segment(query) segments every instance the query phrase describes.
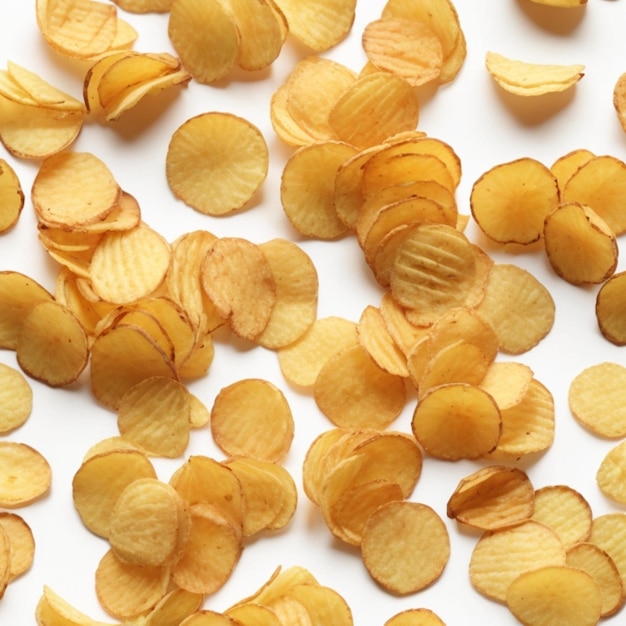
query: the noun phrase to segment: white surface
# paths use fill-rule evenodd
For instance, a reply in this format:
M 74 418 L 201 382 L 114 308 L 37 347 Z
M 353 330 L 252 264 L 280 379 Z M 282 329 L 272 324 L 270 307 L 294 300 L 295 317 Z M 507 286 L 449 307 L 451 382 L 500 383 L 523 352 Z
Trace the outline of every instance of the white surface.
M 279 202 L 279 178 L 290 150 L 281 145 L 269 125 L 269 99 L 296 61 L 309 52 L 289 40 L 274 67 L 256 76 L 238 76 L 215 87 L 191 83 L 188 88 L 150 101 L 111 127 L 88 123 L 72 149 L 93 152 L 107 163 L 123 188 L 138 197 L 145 221 L 171 240 L 193 229 L 207 229 L 218 235 L 240 235 L 258 243 L 279 236 L 298 241 L 315 262 L 320 280 L 319 316 L 340 315 L 356 321 L 366 304 L 378 304 L 381 292 L 372 279 L 352 236 L 337 242 L 302 241 L 289 227 Z M 549 165 L 559 156 L 577 147 L 625 158 L 626 139 L 612 107 L 612 86 L 626 67 L 626 2 L 591 0 L 585 9 L 571 11 L 545 8 L 524 0 L 456 0 L 469 54 L 460 73 L 451 84 L 421 91 L 420 129 L 451 144 L 462 160 L 463 178 L 456 197 L 462 213 L 469 213 L 469 191 L 476 178 L 493 165 L 522 156 L 532 156 Z M 220 592 L 207 600 L 206 606 L 220 611 L 257 589 L 277 566 L 301 565 L 346 598 L 358 626 L 380 625 L 402 609 L 424 606 L 433 609 L 449 625 L 516 624 L 506 608 L 481 597 L 469 584 L 468 563 L 477 535 L 461 531 L 445 515 L 445 504 L 460 479 L 479 467 L 475 462 L 445 463 L 427 459 L 412 499 L 429 503 L 447 521 L 453 554 L 442 576 L 432 587 L 408 597 L 394 597 L 375 586 L 364 569 L 358 551 L 333 541 L 319 514 L 301 492 L 297 515 L 283 532 L 258 538 L 246 547 L 232 578 Z M 10 585 L 0 605 L 0 625 L 34 624 L 34 608 L 45 584 L 93 618 L 113 622 L 99 607 L 94 590 L 94 570 L 108 545 L 82 527 L 71 501 L 71 481 L 87 448 L 102 438 L 116 434 L 115 415 L 95 405 L 84 378 L 70 389 L 52 390 L 32 380 L 35 407 L 28 422 L 6 438 L 31 444 L 49 458 L 54 474 L 52 492 L 40 502 L 18 510 L 33 528 L 37 544 L 33 569 Z M 567 407 L 567 390 L 571 379 L 585 367 L 605 359 L 625 363 L 624 349 L 610 345 L 598 334 L 594 313 L 595 289 L 576 288 L 554 277 L 541 251 L 513 255 L 492 251 L 496 259 L 515 263 L 532 271 L 550 290 L 556 302 L 556 324 L 549 335 L 538 347 L 519 357 L 552 392 L 556 407 L 556 437 L 553 447 L 539 459 L 523 464 L 536 487 L 563 482 L 576 488 L 589 500 L 595 515 L 623 509 L 600 496 L 594 475 L 604 454 L 616 443 L 594 438 L 575 423 Z M 271 151 L 270 171 L 259 205 L 235 216 L 219 219 L 207 218 L 174 199 L 165 182 L 164 161 L 170 134 L 188 117 L 209 110 L 231 111 L 252 120 L 264 133 Z M 316 434 L 331 427 L 310 396 L 290 389 L 281 376 L 274 352 L 219 343 L 209 375 L 191 388 L 210 407 L 219 388 L 242 377 L 264 377 L 278 385 L 288 397 L 296 422 L 296 438 L 285 464 L 299 484 L 303 455 Z M 33 0 L 0 0 L 0 67 L 10 59 L 40 74 L 80 98 L 83 67 L 58 57 L 42 40 L 35 23 Z M 555 97 L 533 100 L 510 97 L 496 89 L 483 65 L 487 49 L 527 61 L 586 64 L 586 75 L 575 89 Z M 0 238 L 0 269 L 22 270 L 52 289 L 57 270 L 38 243 L 29 199 L 17 226 Z M 384 0 L 359 0 L 353 31 L 348 39 L 325 55 L 359 71 L 365 60 L 359 40 L 365 24 L 380 15 Z M 141 34 L 135 48 L 142 51 L 172 51 L 167 38 L 167 16 L 123 15 Z M 193 433 L 188 452 L 222 458 L 207 429 Z M 27 196 L 38 164 L 19 161 L 0 151 L 15 166 Z M 408 432 L 414 404 L 412 398 L 393 427 Z M 183 459 L 155 462 L 160 477 L 166 480 Z M 0 361 L 15 365 L 14 353 L 0 351 Z M 467 232 L 481 244 L 473 224 Z M 624 619 L 623 613 L 608 621 L 617 624 Z

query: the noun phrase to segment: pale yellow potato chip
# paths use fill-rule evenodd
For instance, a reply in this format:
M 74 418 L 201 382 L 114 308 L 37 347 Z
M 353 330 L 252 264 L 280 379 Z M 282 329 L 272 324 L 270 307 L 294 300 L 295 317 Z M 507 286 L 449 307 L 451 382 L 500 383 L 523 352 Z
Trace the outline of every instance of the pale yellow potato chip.
M 222 388 L 215 398 L 211 411 L 210 427 L 216 444 L 229 456 L 250 456 L 273 462 L 278 461 L 285 457 L 289 450 L 294 436 L 294 422 L 292 413 L 286 398 L 280 389 L 268 381 L 261 379 L 244 379 Z
M 618 118 L 618 120 L 622 128 L 626 131 L 626 73 L 622 73 L 618 78 L 614 85 L 613 92 L 613 105 Z
M 588 542 L 597 546 L 606 552 L 611 557 L 619 571 L 622 580 L 622 584 L 626 586 L 626 515 L 622 512 L 610 512 L 594 517 L 592 522 L 591 531 Z
M 3 159 L 0 159 L 0 232 L 5 232 L 12 228 L 18 221 L 24 205 L 24 195 L 19 178 L 10 164 Z
M 383 587 L 391 592 L 402 595 L 416 592 L 430 585 L 440 577 L 450 557 L 450 539 L 444 522 L 434 510 L 425 504 L 415 502 L 395 501 L 381 506 L 370 516 L 363 531 L 361 546 L 361 552 L 364 564 L 371 577 Z M 422 563 L 422 567 L 415 568 L 415 559 Z
M 429 455 L 444 460 L 453 461 L 461 459 L 477 458 L 494 450 L 498 443 L 502 429 L 502 421 L 499 410 L 493 398 L 479 387 L 464 383 L 449 383 L 430 389 L 421 399 L 414 411 L 411 423 L 412 431 L 418 441 Z
M 289 110 L 288 105 L 290 86 L 287 81 L 277 88 L 270 98 L 270 118 L 272 129 L 280 140 L 288 146 L 295 147 L 301 147 L 315 142 L 316 138 L 300 126 L 299 122 L 294 119 Z
M 171 9 L 172 0 L 114 0 L 116 5 L 123 10 L 132 13 L 140 13 L 138 14 L 154 12 L 167 12 Z
M 406 609 L 392 616 L 385 622 L 383 626 L 445 626 L 445 624 L 438 615 L 429 609 L 423 608 Z
M 35 616 L 38 626 L 49 624 L 53 626 L 109 626 L 106 624 L 95 620 L 80 611 L 70 604 L 49 587 L 49 586 L 44 585 L 43 592 L 39 599 L 35 609 Z
M 265 606 L 251 602 L 232 607 L 226 610 L 226 614 L 239 621 L 245 626 L 249 625 L 268 626 L 281 626 L 281 623 L 273 610 Z
M 513 526 L 484 533 L 474 547 L 471 557 L 469 567 L 470 581 L 476 590 L 488 598 L 505 603 L 509 586 L 522 573 L 546 566 L 564 566 L 566 562 L 566 551 L 558 536 L 553 530 L 542 524 L 533 520 L 527 520 Z
M 0 434 L 6 434 L 18 428 L 26 422 L 32 412 L 33 398 L 33 393 L 32 388 L 26 379 L 20 371 L 6 364 L 0 363 Z
M 557 158 L 550 167 L 550 170 L 557 180 L 559 191 L 562 193 L 569 179 L 576 171 L 583 164 L 596 155 L 588 149 L 575 149 Z
M 166 158 L 166 175 L 168 183 L 174 195 L 190 206 L 202 213 L 215 216 L 228 214 L 247 207 L 267 177 L 269 163 L 268 146 L 260 130 L 249 121 L 230 113 L 211 112 L 193 116 L 175 130 L 168 146 Z M 188 0 L 174 0 L 178 3 Z
M 0 505 L 4 508 L 18 508 L 29 504 L 44 497 L 50 489 L 52 478 L 52 471 L 49 463 L 41 453 L 27 444 L 13 441 L 0 441 Z
M 535 493 L 533 485 L 525 472 L 517 468 L 502 466 L 487 466 L 461 479 L 447 503 L 447 516 L 466 525 L 483 530 L 494 530 L 518 523 L 533 516 L 535 501 Z
M 145 617 L 139 618 L 145 626 L 157 626 L 179 624 L 183 620 L 193 614 L 200 609 L 204 600 L 204 595 L 192 593 L 182 589 L 174 588 L 161 598 L 161 599 L 149 612 Z
M 529 272 L 513 264 L 497 263 L 490 269 L 484 297 L 475 309 L 483 316 L 495 331 L 499 339 L 501 352 L 513 355 L 524 353 L 539 343 L 548 333 L 554 324 L 555 304 L 551 294 L 543 284 Z
M 540 567 L 523 573 L 511 583 L 506 593 L 506 602 L 513 615 L 522 623 L 527 624 L 547 625 L 554 623 L 566 623 L 575 626 L 582 626 L 598 623 L 602 612 L 602 597 L 600 588 L 590 574 L 579 569 L 562 565 Z
M 317 583 L 303 583 L 292 587 L 284 597 L 298 601 L 306 610 L 312 624 L 327 624 L 332 623 L 338 626 L 351 626 L 353 622 L 352 613 L 346 601 L 338 592 L 331 588 Z
M 622 477 L 626 467 L 626 446 L 621 443 L 616 445 L 607 452 L 602 459 L 596 473 L 596 482 L 601 492 L 610 499 L 621 504 L 626 503 L 626 490 L 623 483 Z
M 626 410 L 622 397 L 625 393 L 624 386 L 626 379 L 626 368 L 621 364 L 610 362 L 601 362 L 588 367 L 583 370 L 571 381 L 568 392 L 568 401 L 571 412 L 578 422 L 595 434 L 604 437 L 614 439 L 620 439 L 626 436 Z
M 18 514 L 7 512 L 0 512 L 0 526 L 8 538 L 9 552 L 8 582 L 11 582 L 29 570 L 33 564 L 35 552 L 35 541 L 32 530 L 26 521 Z
M 618 272 L 612 276 L 601 286 L 596 295 L 595 312 L 599 329 L 605 339 L 618 346 L 626 345 L 626 325 L 624 321 L 624 310 L 626 310 L 626 272 Z
M 563 91 L 575 85 L 584 75 L 585 66 L 581 64 L 572 64 L 568 65 L 532 63 L 519 60 L 515 60 L 488 50 L 485 61 L 487 69 L 498 85 L 507 91 L 517 95 L 526 96 L 536 96 L 548 93 Z

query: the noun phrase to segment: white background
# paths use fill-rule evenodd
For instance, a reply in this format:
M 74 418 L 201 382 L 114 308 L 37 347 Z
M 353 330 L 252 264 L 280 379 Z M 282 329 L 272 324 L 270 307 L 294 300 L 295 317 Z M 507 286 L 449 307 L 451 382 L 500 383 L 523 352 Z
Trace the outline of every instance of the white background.
M 186 232 L 204 228 L 219 236 L 238 235 L 259 243 L 278 236 L 298 241 L 316 264 L 320 281 L 318 316 L 337 315 L 356 321 L 366 304 L 379 304 L 380 295 L 352 235 L 335 242 L 304 241 L 290 228 L 280 206 L 279 179 L 289 151 L 274 135 L 269 120 L 269 98 L 298 60 L 310 52 L 289 39 L 274 66 L 258 75 L 239 75 L 212 87 L 195 84 L 148 100 L 116 124 L 104 126 L 88 121 L 73 150 L 93 152 L 106 162 L 123 188 L 139 199 L 145 221 L 171 240 Z M 457 0 L 457 8 L 467 40 L 468 56 L 458 78 L 443 87 L 420 89 L 420 129 L 451 144 L 462 160 L 463 179 L 456 195 L 461 213 L 469 213 L 468 197 L 473 182 L 492 165 L 523 156 L 532 156 L 548 164 L 575 147 L 625 158 L 626 137 L 613 110 L 611 90 L 626 66 L 626 1 L 590 0 L 586 8 L 571 10 L 545 8 L 525 0 Z M 451 558 L 441 578 L 427 590 L 407 597 L 394 597 L 372 583 L 356 550 L 332 540 L 319 513 L 301 492 L 296 516 L 284 531 L 258 538 L 247 545 L 231 579 L 205 606 L 220 611 L 257 589 L 278 565 L 307 567 L 321 583 L 337 590 L 348 601 L 357 626 L 381 625 L 401 609 L 425 606 L 435 611 L 449 625 L 516 624 L 506 608 L 482 597 L 469 585 L 468 562 L 478 535 L 461 530 L 445 516 L 445 503 L 461 478 L 479 468 L 477 462 L 446 463 L 427 459 L 412 499 L 430 504 L 446 520 L 452 543 Z M 117 433 L 115 416 L 94 403 L 85 377 L 69 389 L 52 390 L 32 380 L 35 407 L 28 423 L 5 438 L 30 444 L 45 454 L 53 469 L 53 485 L 48 497 L 18 511 L 32 527 L 37 544 L 33 569 L 10 585 L 0 604 L 0 625 L 33 625 L 35 606 L 45 583 L 79 609 L 99 620 L 113 622 L 99 607 L 94 590 L 94 571 L 108 544 L 84 529 L 72 505 L 71 481 L 85 451 L 100 439 Z M 587 498 L 595 515 L 623 509 L 600 495 L 594 477 L 602 458 L 617 442 L 597 439 L 575 423 L 567 407 L 567 391 L 572 378 L 587 366 L 605 360 L 625 363 L 625 350 L 611 345 L 599 335 L 594 314 L 595 288 L 576 288 L 556 278 L 539 248 L 519 255 L 489 248 L 471 223 L 467 232 L 498 260 L 515 263 L 533 272 L 550 290 L 556 303 L 556 321 L 550 335 L 533 350 L 515 359 L 532 366 L 537 379 L 551 389 L 556 405 L 556 436 L 553 447 L 539 458 L 522 464 L 536 487 L 559 483 L 575 487 Z M 174 199 L 166 184 L 163 162 L 171 133 L 189 117 L 210 110 L 230 111 L 249 119 L 263 131 L 271 152 L 270 172 L 257 205 L 238 215 L 217 219 L 201 215 Z M 287 396 L 295 418 L 297 435 L 285 463 L 299 485 L 302 459 L 314 436 L 332 426 L 319 412 L 311 396 L 291 389 L 282 377 L 275 354 L 257 347 L 217 343 L 215 359 L 207 377 L 190 386 L 209 408 L 222 386 L 246 377 L 263 377 L 277 384 Z M 41 74 L 57 86 L 80 98 L 84 66 L 61 58 L 47 47 L 39 34 L 34 17 L 34 0 L 0 0 L 0 66 L 11 60 Z M 522 60 L 546 63 L 583 63 L 587 73 L 575 88 L 563 94 L 533 99 L 509 96 L 495 86 L 483 65 L 488 49 Z M 52 290 L 57 269 L 39 245 L 28 192 L 39 163 L 19 162 L 0 148 L 0 155 L 16 168 L 28 200 L 17 227 L 0 237 L 0 269 L 24 271 Z M 365 61 L 360 38 L 365 25 L 380 15 L 384 0 L 359 0 L 354 28 L 346 41 L 324 54 L 358 71 Z M 135 49 L 150 52 L 170 51 L 166 15 L 123 15 L 140 33 Z M 187 453 L 223 458 L 206 429 L 194 432 Z M 411 398 L 393 428 L 408 431 L 415 400 Z M 182 459 L 155 462 L 160 477 L 166 481 Z M 0 350 L 0 361 L 16 366 L 13 352 Z M 608 622 L 620 623 L 623 612 Z

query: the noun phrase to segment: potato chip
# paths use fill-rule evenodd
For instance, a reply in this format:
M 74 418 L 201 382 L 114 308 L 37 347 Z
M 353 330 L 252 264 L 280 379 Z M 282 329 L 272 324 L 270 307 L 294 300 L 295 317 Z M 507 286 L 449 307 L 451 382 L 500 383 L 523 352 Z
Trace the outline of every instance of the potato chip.
M 518 243 L 524 245 L 533 243 L 542 237 L 545 218 L 558 207 L 559 193 L 557 181 L 551 171 L 538 160 L 528 157 L 524 157 L 497 165 L 486 172 L 473 184 L 470 197 L 470 204 L 472 215 L 481 230 L 491 239 L 500 243 Z
M 32 412 L 33 392 L 31 387 L 20 371 L 1 362 L 0 367 L 0 434 L 6 434 L 18 428 L 26 422 Z
M 169 11 L 173 0 L 114 0 L 116 5 L 123 10 L 132 13 L 136 13 L 165 12 Z
M 291 344 L 278 350 L 278 356 L 281 372 L 288 382 L 297 385 L 306 387 L 314 384 L 320 370 L 329 358 L 341 350 L 358 344 L 356 324 L 346 319 L 334 316 L 317 319 L 300 338 Z
M 154 607 L 167 591 L 169 579 L 169 569 L 164 567 L 148 566 L 142 566 L 125 562 L 119 559 L 112 550 L 108 550 L 98 563 L 95 574 L 95 583 L 96 593 L 101 606 L 112 616 L 121 620 L 132 618 Z
M 18 508 L 29 504 L 45 496 L 50 487 L 52 478 L 51 468 L 48 462 L 41 453 L 27 444 L 11 441 L 0 441 L 0 506 L 7 508 Z
M 0 512 L 0 526 L 8 539 L 9 550 L 8 581 L 9 583 L 25 573 L 31 568 L 34 559 L 35 547 L 35 542 L 31 528 L 21 516 L 14 513 L 6 512 Z
M 419 105 L 416 94 L 410 84 L 401 77 L 383 72 L 376 72 L 359 78 L 344 92 L 330 112 L 329 121 L 339 140 L 361 149 L 381 143 L 388 137 L 398 132 L 414 130 L 418 124 L 419 114 Z
M 103 626 L 102 623 L 97 622 L 71 605 L 48 586 L 44 585 L 43 592 L 39 599 L 35 609 L 35 615 L 36 621 L 39 626 L 46 624 L 57 626 Z
M 294 436 L 294 423 L 290 407 L 283 393 L 271 382 L 260 379 L 244 379 L 223 388 L 215 398 L 211 411 L 211 431 L 217 445 L 227 454 L 231 456 L 245 455 L 273 462 L 283 458 L 289 450 Z
M 248 625 L 252 626 L 256 625 L 261 626 L 280 626 L 281 624 L 275 612 L 271 609 L 265 606 L 251 602 L 232 607 L 226 610 L 225 614 L 237 620 L 244 626 Z
M 609 450 L 603 458 L 596 472 L 596 481 L 601 492 L 610 499 L 621 504 L 626 503 L 626 490 L 624 486 L 622 478 L 624 470 L 626 466 L 626 446 L 622 442 Z
M 587 3 L 587 0 L 530 0 L 538 4 L 539 4 L 561 8 L 574 8 L 578 7 L 583 6 Z
M 553 326 L 555 313 L 555 304 L 551 295 L 545 286 L 528 271 L 511 264 L 495 263 L 489 273 L 484 298 L 476 308 L 477 312 L 492 326 L 499 339 L 501 352 L 513 355 L 524 353 L 536 345 L 546 336 Z
M 564 566 L 566 561 L 566 552 L 559 538 L 553 530 L 533 520 L 526 520 L 516 525 L 484 533 L 474 547 L 469 566 L 470 580 L 475 589 L 488 598 L 505 603 L 509 586 L 522 573 L 547 566 Z
M 407 609 L 395 614 L 386 621 L 383 626 L 445 626 L 444 622 L 432 611 L 430 609 L 422 608 L 416 609 Z
M 626 132 L 626 73 L 622 73 L 618 78 L 614 85 L 613 92 L 613 105 L 618 118 L 619 123 Z
M 502 424 L 499 410 L 493 398 L 479 387 L 464 383 L 451 383 L 432 388 L 420 400 L 413 414 L 411 425 L 412 431 L 418 441 L 429 455 L 445 460 L 453 461 L 465 458 L 477 458 L 495 449 L 501 434 Z
M 17 334 L 16 355 L 19 365 L 28 375 L 53 387 L 65 386 L 75 381 L 86 367 L 89 357 L 89 348 L 86 334 L 78 319 L 67 308 L 52 301 L 38 303 L 31 308 L 23 319 Z
M 588 149 L 575 149 L 561 156 L 554 161 L 550 167 L 550 170 L 557 180 L 559 191 L 562 193 L 569 179 L 580 166 L 596 155 Z
M 515 361 L 498 361 L 491 364 L 479 385 L 493 397 L 501 411 L 511 408 L 517 405 L 524 399 L 533 378 L 533 371 L 529 366 Z
M 288 105 L 290 86 L 287 81 L 277 88 L 270 98 L 270 118 L 272 129 L 280 140 L 288 146 L 295 147 L 301 147 L 315 142 L 316 138 L 300 126 L 299 122 L 294 119 L 289 110 Z
M 601 286 L 596 295 L 595 312 L 599 329 L 605 339 L 618 346 L 626 345 L 626 326 L 624 322 L 624 310 L 626 310 L 626 272 L 618 272 L 612 276 Z
M 487 69 L 497 84 L 507 91 L 516 95 L 525 96 L 536 96 L 548 93 L 563 91 L 575 85 L 584 75 L 585 66 L 580 64 L 561 65 L 555 64 L 540 64 L 511 59 L 497 53 L 488 51 L 485 60 Z
M 192 593 L 182 589 L 174 588 L 161 598 L 157 604 L 142 618 L 145 626 L 178 626 L 182 620 L 199 610 L 204 600 L 204 595 Z
M 326 586 L 316 583 L 304 583 L 293 586 L 287 593 L 285 597 L 299 602 L 307 611 L 311 625 L 332 623 L 338 626 L 351 626 L 353 622 L 352 613 L 345 599 L 336 591 Z
M 421 503 L 400 501 L 387 503 L 378 508 L 369 518 L 363 531 L 361 546 L 361 553 L 365 567 L 372 578 L 387 590 L 402 595 L 413 593 L 430 585 L 441 576 L 450 556 L 450 541 L 446 527 L 439 515 L 427 505 Z M 415 567 L 415 559 L 423 565 L 419 569 Z
M 386 290 L 383 295 L 380 304 L 380 310 L 386 327 L 394 341 L 405 355 L 409 354 L 414 344 L 427 334 L 429 326 L 424 326 L 420 327 L 415 325 L 408 320 L 404 310 L 393 298 L 390 291 Z
M 189 616 L 181 622 L 181 626 L 238 626 L 239 622 L 227 615 L 214 611 L 205 609 L 199 611 L 194 614 Z
M 535 489 L 525 472 L 519 469 L 505 466 L 487 466 L 463 478 L 449 499 L 447 505 L 447 516 L 466 525 L 483 530 L 494 530 L 515 524 L 531 517 L 534 510 Z
M 512 582 L 506 593 L 506 602 L 513 615 L 523 624 L 546 625 L 556 623 L 564 623 L 580 626 L 596 624 L 600 618 L 602 610 L 602 599 L 600 587 L 589 574 L 576 568 L 555 565 L 536 568 L 531 571 L 524 572 Z
M 594 544 L 584 542 L 580 542 L 569 548 L 567 552 L 566 562 L 567 566 L 585 571 L 593 578 L 600 588 L 602 599 L 601 617 L 606 617 L 614 614 L 623 606 L 624 600 L 623 584 L 618 570 L 614 562 L 606 552 Z
M 274 3 L 285 16 L 288 25 L 289 33 L 306 46 L 317 52 L 323 52 L 333 47 L 346 37 L 352 27 L 355 18 L 356 0 L 317 0 L 304 7 L 295 0 L 273 0 Z
M 571 412 L 578 422 L 593 433 L 606 438 L 617 439 L 626 437 L 626 414 L 622 397 L 624 393 L 624 381 L 626 381 L 626 368 L 618 363 L 602 362 L 585 368 L 571 381 L 568 393 L 568 401 Z
M 230 113 L 210 112 L 191 117 L 175 130 L 168 146 L 166 158 L 166 177 L 172 192 L 187 205 L 202 213 L 215 216 L 228 214 L 247 207 L 264 182 L 268 172 L 268 147 L 260 130 L 249 121 Z M 189 0 L 175 0 L 175 5 L 184 3 Z M 201 36 L 206 37 L 206 32 Z
M 16 224 L 24 205 L 24 194 L 19 179 L 11 166 L 4 160 L 0 158 L 0 233 L 8 231 Z
M 595 545 L 603 550 L 611 557 L 619 571 L 622 580 L 622 584 L 626 586 L 626 515 L 622 512 L 613 512 L 597 516 L 593 518 L 591 529 L 591 533 L 587 541 Z

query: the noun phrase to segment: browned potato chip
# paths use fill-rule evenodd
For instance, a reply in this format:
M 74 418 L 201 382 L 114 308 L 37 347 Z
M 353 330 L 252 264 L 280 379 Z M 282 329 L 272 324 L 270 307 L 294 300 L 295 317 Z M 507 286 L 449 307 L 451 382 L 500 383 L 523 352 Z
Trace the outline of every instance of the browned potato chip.
M 626 327 L 624 313 L 626 309 L 626 272 L 618 272 L 609 278 L 601 287 L 596 295 L 595 312 L 598 325 L 600 331 L 605 338 L 612 343 L 619 346 L 626 345 Z
M 41 453 L 27 444 L 11 441 L 0 441 L 0 506 L 7 508 L 15 508 L 24 506 L 43 497 L 49 490 L 52 479 L 52 471 L 48 462 Z

